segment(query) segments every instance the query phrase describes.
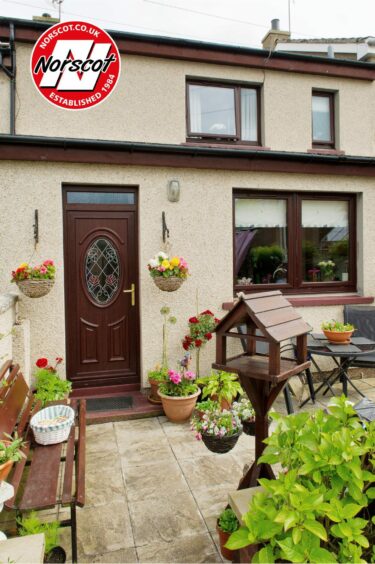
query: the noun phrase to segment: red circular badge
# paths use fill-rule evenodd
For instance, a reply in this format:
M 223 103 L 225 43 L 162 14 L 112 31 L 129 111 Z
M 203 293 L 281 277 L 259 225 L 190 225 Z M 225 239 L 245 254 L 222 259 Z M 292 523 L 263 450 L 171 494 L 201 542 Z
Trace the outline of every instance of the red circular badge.
M 45 31 L 34 46 L 31 57 L 31 75 L 36 86 L 41 95 L 49 102 L 61 108 L 72 110 L 81 110 L 90 108 L 104 101 L 113 91 L 119 79 L 121 66 L 119 51 L 113 39 L 102 29 L 90 23 L 78 21 L 71 21 L 56 24 Z

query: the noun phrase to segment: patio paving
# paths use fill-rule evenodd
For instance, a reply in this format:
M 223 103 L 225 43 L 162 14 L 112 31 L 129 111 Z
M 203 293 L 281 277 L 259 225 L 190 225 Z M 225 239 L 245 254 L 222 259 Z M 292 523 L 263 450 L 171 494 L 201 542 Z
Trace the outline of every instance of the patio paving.
M 207 450 L 203 443 L 196 441 L 188 423 L 175 425 L 161 416 L 152 418 L 91 425 L 87 427 L 86 506 L 78 511 L 78 540 L 79 562 L 154 562 L 222 562 L 218 547 L 218 540 L 215 528 L 217 516 L 226 505 L 229 491 L 236 489 L 245 464 L 251 463 L 254 458 L 254 438 L 243 434 L 235 447 L 229 454 L 217 455 Z M 367 396 L 375 401 L 375 379 L 365 379 L 354 382 Z M 326 406 L 331 397 L 319 395 L 319 401 L 314 405 L 308 403 L 305 409 L 310 410 Z M 70 529 L 63 529 L 62 542 L 70 560 Z M 277 402 L 276 409 L 285 413 L 285 405 L 281 396 Z M 355 402 L 361 398 L 350 389 L 350 399 Z M 56 512 L 43 512 L 47 519 L 56 518 Z M 5 529 L 4 522 L 6 518 L 3 511 L 1 528 Z M 60 518 L 68 510 L 64 509 L 60 511 Z M 335 388 L 340 394 L 340 386 Z

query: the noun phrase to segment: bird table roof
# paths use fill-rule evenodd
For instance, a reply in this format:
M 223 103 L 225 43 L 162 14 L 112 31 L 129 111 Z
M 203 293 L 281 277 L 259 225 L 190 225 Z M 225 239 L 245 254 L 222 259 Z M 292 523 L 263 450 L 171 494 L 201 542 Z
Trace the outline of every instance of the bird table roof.
M 299 312 L 293 308 L 288 300 L 282 295 L 280 291 L 272 291 L 261 293 L 242 295 L 232 309 L 220 322 L 216 328 L 216 332 L 226 332 L 233 327 L 245 323 L 250 319 L 263 334 L 267 338 L 273 342 L 280 342 L 309 332 L 312 328 L 303 319 Z

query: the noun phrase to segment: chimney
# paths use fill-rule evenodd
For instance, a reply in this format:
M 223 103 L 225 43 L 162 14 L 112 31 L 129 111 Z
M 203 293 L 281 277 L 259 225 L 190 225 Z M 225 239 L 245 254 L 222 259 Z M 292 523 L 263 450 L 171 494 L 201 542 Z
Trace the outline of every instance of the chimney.
M 60 22 L 59 21 L 59 19 L 57 18 L 52 17 L 51 15 L 47 13 L 44 13 L 40 16 L 33 16 L 32 20 L 37 22 L 50 23 L 52 24 Z
M 263 49 L 269 50 L 273 50 L 277 42 L 286 42 L 290 37 L 290 31 L 280 31 L 280 19 L 272 19 L 271 22 L 271 30 L 267 32 L 267 33 L 262 40 Z

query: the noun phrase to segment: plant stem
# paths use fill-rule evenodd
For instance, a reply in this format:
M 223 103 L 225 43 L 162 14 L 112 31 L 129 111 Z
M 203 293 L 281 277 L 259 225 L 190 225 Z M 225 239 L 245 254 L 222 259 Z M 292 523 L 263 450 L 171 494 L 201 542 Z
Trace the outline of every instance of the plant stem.
M 200 375 L 200 350 L 198 347 L 196 350 L 196 376 L 199 377 Z
M 167 347 L 167 317 L 168 316 L 164 315 L 163 330 L 163 343 L 162 362 L 162 366 L 163 370 L 168 368 Z

